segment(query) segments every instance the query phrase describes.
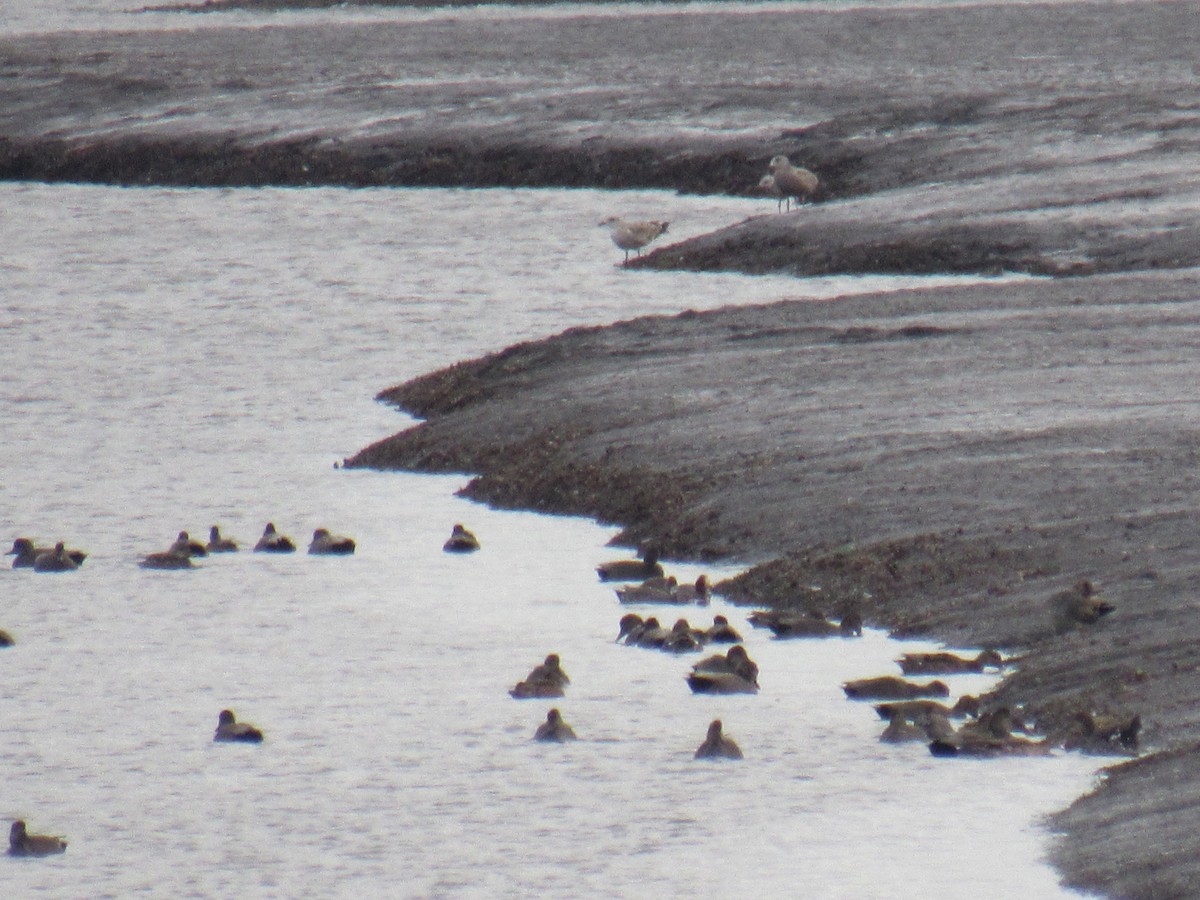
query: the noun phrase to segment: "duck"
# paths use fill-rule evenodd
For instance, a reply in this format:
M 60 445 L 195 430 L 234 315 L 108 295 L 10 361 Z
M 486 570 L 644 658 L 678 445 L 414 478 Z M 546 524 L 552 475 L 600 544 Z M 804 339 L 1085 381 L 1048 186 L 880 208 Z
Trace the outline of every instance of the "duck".
M 920 724 L 934 714 L 950 718 L 963 718 L 967 716 L 978 716 L 980 712 L 980 702 L 978 697 L 973 695 L 962 695 L 952 707 L 931 699 L 906 700 L 879 704 L 874 707 L 880 718 L 891 722 L 897 715 L 911 722 Z
M 733 759 L 744 759 L 743 754 L 737 743 L 723 733 L 723 725 L 720 719 L 715 719 L 710 723 L 705 740 L 695 752 L 694 759 L 712 759 L 716 758 Z
M 645 622 L 642 617 L 634 613 L 629 613 L 622 616 L 619 622 L 619 632 L 615 642 L 619 643 L 634 644 L 638 636 L 645 626 Z
M 561 697 L 565 695 L 565 687 L 570 683 L 570 679 L 562 668 L 559 656 L 553 653 L 546 656 L 542 664 L 535 667 L 526 678 L 509 691 L 510 696 L 519 699 Z
M 847 698 L 867 700 L 905 700 L 926 697 L 947 697 L 950 692 L 948 687 L 944 682 L 934 681 L 922 684 L 908 681 L 895 676 L 881 676 L 877 677 L 854 680 L 842 685 Z
M 644 648 L 661 649 L 671 635 L 670 631 L 661 625 L 657 617 L 651 616 L 645 620 L 635 639 L 627 639 L 627 644 L 632 644 Z
M 1005 755 L 1047 755 L 1051 749 L 1051 743 L 1044 740 L 1037 741 L 1012 734 L 1013 720 L 1011 709 L 1001 706 L 984 714 L 976 722 L 962 727 L 956 732 L 935 735 L 928 746 L 933 756 L 964 756 L 991 757 Z
M 710 587 L 706 575 L 701 574 L 693 584 L 682 584 L 675 587 L 672 592 L 672 601 L 681 604 L 695 603 L 699 605 L 708 605 L 711 595 Z
M 177 570 L 182 569 L 193 569 L 195 566 L 189 554 L 175 549 L 173 544 L 173 548 L 165 551 L 148 554 L 139 563 L 140 567 L 148 569 Z
M 293 553 L 296 549 L 294 542 L 288 537 L 277 532 L 274 524 L 269 522 L 265 527 L 262 536 L 255 545 L 254 552 L 286 553 Z
M 768 164 L 769 174 L 773 177 L 776 189 L 785 197 L 799 202 L 811 198 L 819 188 L 820 181 L 816 174 L 805 168 L 792 165 L 786 155 L 775 155 Z
M 1107 715 L 1094 713 L 1089 710 L 1080 710 L 1073 716 L 1070 729 L 1062 740 L 1063 748 L 1069 750 L 1080 750 L 1087 753 L 1136 753 L 1142 724 L 1141 715 Z
M 941 675 L 971 673 L 981 673 L 987 665 L 999 668 L 1003 666 L 1005 661 L 999 652 L 993 649 L 985 649 L 972 659 L 948 652 L 914 653 L 905 654 L 897 661 L 904 675 Z
M 319 528 L 314 531 L 312 539 L 308 547 L 308 553 L 316 555 L 350 555 L 354 553 L 356 545 L 354 540 L 348 537 L 332 534 L 328 529 Z
M 638 584 L 615 589 L 619 602 L 624 604 L 635 603 L 676 603 L 674 592 L 678 586 L 674 576 L 664 578 L 656 576 Z
M 190 557 L 203 557 L 207 556 L 207 549 L 201 542 L 192 540 L 187 531 L 180 531 L 176 540 L 169 549 L 170 551 L 186 555 Z
M 758 667 L 749 657 L 743 646 L 735 645 L 725 655 L 717 654 L 709 657 L 693 666 L 692 672 L 685 676 L 689 686 L 694 693 L 726 694 L 739 693 L 757 693 L 759 689 L 758 680 Z
M 6 555 L 11 555 L 15 556 L 12 568 L 33 567 L 38 556 L 44 553 L 51 552 L 53 548 L 38 547 L 30 538 L 20 537 L 14 540 L 12 548 Z M 82 565 L 87 556 L 85 552 L 71 549 L 66 551 L 68 556 L 78 565 Z
M 443 545 L 443 550 L 447 552 L 460 553 L 469 553 L 480 549 L 480 544 L 475 535 L 461 524 L 455 524 L 452 529 L 452 534 Z
M 10 837 L 9 856 L 44 856 L 57 854 L 65 852 L 67 845 L 67 841 L 61 837 L 28 833 L 26 823 L 22 820 L 17 820 L 12 823 L 10 830 Z
M 15 642 L 11 635 L 6 631 L 0 628 L 0 647 L 7 647 L 14 646 Z
M 209 538 L 206 548 L 209 553 L 219 553 L 236 552 L 239 548 L 236 541 L 222 536 L 218 526 L 214 525 L 210 527 Z
M 902 716 L 897 715 L 889 720 L 887 725 L 879 738 L 880 742 L 889 743 L 925 742 L 929 740 L 925 728 L 913 722 Z
M 715 615 L 713 621 L 713 626 L 704 632 L 706 643 L 741 643 L 744 639 L 730 624 L 726 616 L 722 615 Z
M 562 719 L 560 711 L 555 707 L 548 711 L 545 722 L 539 725 L 534 734 L 534 740 L 546 742 L 564 742 L 577 739 L 577 736 L 571 726 Z
M 1071 588 L 1058 592 L 1049 599 L 1056 632 L 1060 634 L 1081 626 L 1094 624 L 1102 618 L 1114 611 L 1115 607 L 1109 602 L 1096 594 L 1094 586 L 1090 580 L 1082 579 Z
M 784 611 L 773 615 L 759 617 L 778 639 L 805 638 L 842 637 L 861 636 L 862 630 L 861 616 L 856 613 L 849 613 L 843 617 L 840 623 L 836 623 L 815 612 Z
M 631 560 L 624 559 L 602 563 L 597 566 L 597 572 L 601 581 L 643 581 L 650 578 L 664 576 L 663 568 L 659 562 L 659 552 L 654 548 L 649 548 L 644 553 L 641 559 Z
M 677 620 L 663 644 L 662 649 L 667 652 L 680 653 L 699 651 L 704 645 L 686 619 L 681 618 Z
M 610 216 L 600 222 L 599 226 L 609 228 L 613 243 L 624 252 L 624 261 L 628 261 L 629 251 L 635 251 L 639 256 L 643 248 L 666 232 L 670 223 L 666 221 L 650 220 L 638 221 L 628 220 L 615 216 Z
M 62 572 L 73 571 L 79 568 L 79 565 L 66 550 L 63 542 L 58 542 L 53 549 L 38 554 L 33 564 L 33 571 L 41 573 L 46 572 Z
M 250 724 L 236 721 L 235 715 L 231 710 L 225 709 L 219 713 L 218 725 L 214 733 L 213 741 L 218 742 L 230 742 L 261 743 L 264 738 L 263 732 Z

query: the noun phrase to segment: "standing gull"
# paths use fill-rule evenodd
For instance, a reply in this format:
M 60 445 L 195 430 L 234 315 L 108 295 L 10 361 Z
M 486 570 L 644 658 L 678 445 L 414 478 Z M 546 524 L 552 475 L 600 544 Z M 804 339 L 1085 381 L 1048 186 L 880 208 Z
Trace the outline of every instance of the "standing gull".
M 626 263 L 630 250 L 634 251 L 640 256 L 641 249 L 666 232 L 670 222 L 662 221 L 631 221 L 612 216 L 601 221 L 598 225 L 609 227 L 613 244 L 624 251 Z
M 769 167 L 770 174 L 773 178 L 775 186 L 781 195 L 789 199 L 795 198 L 798 202 L 809 199 L 817 190 L 820 184 L 818 177 L 813 172 L 801 167 L 793 166 L 785 155 L 777 155 L 770 160 Z

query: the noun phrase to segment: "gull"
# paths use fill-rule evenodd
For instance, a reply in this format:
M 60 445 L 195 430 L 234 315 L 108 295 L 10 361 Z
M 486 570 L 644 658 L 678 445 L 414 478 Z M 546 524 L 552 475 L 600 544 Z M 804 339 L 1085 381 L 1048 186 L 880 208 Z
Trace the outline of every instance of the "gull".
M 785 197 L 780 190 L 776 182 L 775 177 L 771 174 L 766 174 L 760 180 L 757 186 L 757 191 L 777 200 L 777 211 L 782 212 L 786 201 L 788 210 L 790 211 L 791 197 Z
M 669 222 L 663 221 L 628 221 L 615 216 L 610 216 L 598 224 L 609 227 L 614 244 L 625 252 L 625 262 L 631 249 L 640 256 L 641 249 L 667 231 Z
M 785 155 L 777 155 L 771 159 L 768 167 L 777 189 L 782 195 L 790 199 L 794 198 L 798 201 L 807 199 L 816 192 L 820 184 L 818 177 L 813 172 L 801 167 L 793 166 Z

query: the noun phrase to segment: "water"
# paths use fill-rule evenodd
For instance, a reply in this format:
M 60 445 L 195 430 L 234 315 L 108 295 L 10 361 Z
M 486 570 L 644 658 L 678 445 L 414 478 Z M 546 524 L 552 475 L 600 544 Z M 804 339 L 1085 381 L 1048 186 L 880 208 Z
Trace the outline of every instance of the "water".
M 841 698 L 841 680 L 892 671 L 900 646 L 875 633 L 855 642 L 775 643 L 720 604 L 690 617 L 698 625 L 724 610 L 745 635 L 764 687 L 758 697 L 692 697 L 682 678 L 693 660 L 613 644 L 621 609 L 592 571 L 615 531 L 586 521 L 489 510 L 452 496 L 466 479 L 338 470 L 332 464 L 405 422 L 370 399 L 378 389 L 439 366 L 568 327 L 644 314 L 908 285 L 904 279 L 792 279 L 626 272 L 598 220 L 613 212 L 668 218 L 679 237 L 774 209 L 771 202 L 593 191 L 171 190 L 0 184 L 1 484 L 0 535 L 61 539 L 92 554 L 80 572 L 55 576 L 0 569 L 0 623 L 19 643 L 0 652 L 4 680 L 1 815 L 69 838 L 65 857 L 2 863 L 6 896 L 511 896 L 546 893 L 586 896 L 788 895 L 953 898 L 967 893 L 1060 896 L 1037 819 L 1089 789 L 1095 761 L 1075 757 L 946 763 L 919 746 L 880 746 L 874 712 Z M 319 525 L 358 538 L 354 558 L 232 556 L 204 561 L 196 573 L 147 572 L 136 561 L 186 529 L 203 536 L 212 523 L 250 545 L 269 519 L 302 544 Z M 545 748 L 529 740 L 550 702 L 511 700 L 505 692 L 548 652 L 559 652 L 574 682 L 559 705 L 583 740 Z M 747 754 L 744 763 L 711 765 L 691 760 L 710 720 L 719 716 Z M 227 706 L 268 733 L 259 748 L 212 744 L 216 713 Z M 485 549 L 470 558 L 444 555 L 440 544 L 459 520 L 478 533 Z M 974 675 L 955 686 L 970 693 L 983 685 Z M 681 579 L 704 570 L 677 564 Z

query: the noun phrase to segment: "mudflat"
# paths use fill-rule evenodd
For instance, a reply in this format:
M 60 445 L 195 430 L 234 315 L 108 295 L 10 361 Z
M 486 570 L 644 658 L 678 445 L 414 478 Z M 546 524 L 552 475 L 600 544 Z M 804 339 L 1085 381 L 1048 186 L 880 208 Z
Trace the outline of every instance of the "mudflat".
M 644 255 L 636 266 L 753 272 L 1017 272 L 989 283 L 816 303 L 792 302 L 580 329 L 435 373 L 380 395 L 427 421 L 359 453 L 349 465 L 480 472 L 468 492 L 493 504 L 593 515 L 622 525 L 628 543 L 655 542 L 667 555 L 752 561 L 752 571 L 721 589 L 746 602 L 836 610 L 853 603 L 875 624 L 1024 655 L 994 702 L 1024 706 L 1039 728 L 1050 732 L 1081 713 L 1142 716 L 1144 757 L 1113 770 L 1099 790 L 1060 815 L 1054 857 L 1069 882 L 1118 897 L 1194 897 L 1200 812 L 1200 665 L 1192 648 L 1200 638 L 1197 462 L 1200 457 L 1200 108 L 1195 65 L 1200 3 L 1104 2 L 943 7 L 612 11 L 513 19 L 474 13 L 399 23 L 34 36 L 0 41 L 0 177 L 134 184 L 289 184 L 664 187 L 685 191 L 750 194 L 776 153 L 814 170 L 823 182 L 812 203 L 779 215 L 771 202 L 751 221 Z M 1056 629 L 1049 597 L 1087 578 L 1116 609 L 1094 626 Z

